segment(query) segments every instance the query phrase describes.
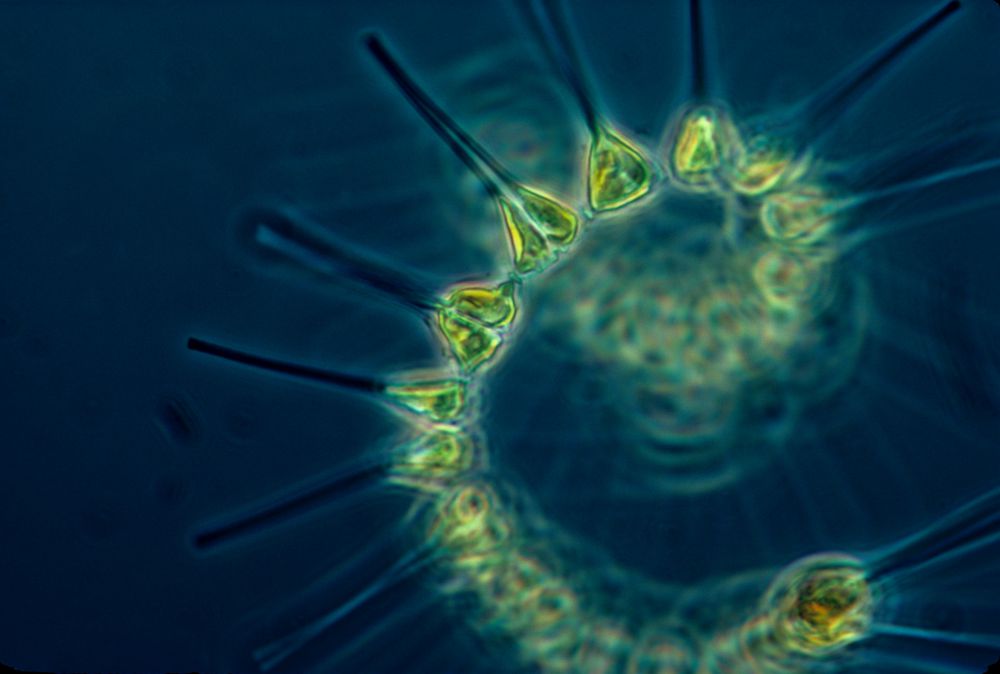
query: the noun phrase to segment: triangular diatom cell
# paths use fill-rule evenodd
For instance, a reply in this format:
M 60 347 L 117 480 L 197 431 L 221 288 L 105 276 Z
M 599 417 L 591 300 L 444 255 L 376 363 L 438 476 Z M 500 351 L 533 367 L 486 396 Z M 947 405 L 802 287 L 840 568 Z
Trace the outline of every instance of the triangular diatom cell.
M 514 298 L 514 281 L 508 281 L 491 288 L 476 286 L 461 287 L 449 293 L 445 301 L 445 307 L 463 316 L 490 327 L 498 328 L 508 326 L 513 320 L 516 313 L 516 306 Z
M 476 322 L 465 318 L 447 310 L 443 310 L 438 313 L 438 325 L 450 348 L 463 370 L 472 371 L 490 359 L 499 347 L 501 343 L 501 338 L 495 331 Z
M 428 417 L 436 421 L 445 421 L 458 417 L 464 409 L 466 394 L 466 385 L 463 380 L 451 378 L 442 378 L 418 381 L 392 383 L 386 387 L 385 394 L 394 402 L 411 411 Z
M 522 202 L 524 209 L 536 226 L 546 237 L 550 242 L 560 246 L 568 246 L 575 238 L 579 229 L 579 217 L 572 209 L 546 194 L 523 187 L 516 191 Z
M 718 135 L 718 125 L 714 114 L 704 110 L 691 113 L 682 122 L 674 147 L 671 159 L 674 172 L 679 179 L 688 184 L 702 186 L 707 184 L 720 164 L 720 151 Z
M 589 198 L 591 207 L 597 212 L 619 208 L 641 198 L 650 191 L 652 176 L 652 168 L 650 163 L 638 149 L 619 135 L 608 129 L 602 127 L 596 133 L 593 139 L 589 157 Z
M 498 200 L 513 252 L 515 270 L 519 273 L 524 274 L 540 271 L 546 268 L 555 260 L 555 252 L 551 250 L 544 235 L 535 226 L 520 207 L 514 205 L 502 198 Z

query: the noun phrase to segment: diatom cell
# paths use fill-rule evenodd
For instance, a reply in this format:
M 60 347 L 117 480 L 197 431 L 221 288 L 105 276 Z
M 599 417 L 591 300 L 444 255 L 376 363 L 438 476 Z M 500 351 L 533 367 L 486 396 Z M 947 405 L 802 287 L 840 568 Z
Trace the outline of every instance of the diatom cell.
M 203 310 L 171 322 L 169 355 L 182 375 L 156 389 L 173 392 L 150 410 L 167 465 L 148 481 L 172 523 L 173 543 L 217 614 L 205 629 L 198 661 L 172 667 L 259 672 L 482 672 L 664 674 L 979 673 L 1000 656 L 1000 408 L 997 234 L 1000 120 L 1000 7 L 984 0 L 818 3 L 685 0 L 625 4 L 514 0 L 495 3 L 294 7 L 259 16 L 289 38 L 252 46 L 253 85 L 236 104 L 212 86 L 197 95 L 207 117 L 225 111 L 223 155 L 240 167 L 214 222 L 197 222 L 211 255 L 190 244 L 191 265 L 222 266 L 230 281 L 190 291 Z M 91 546 L 126 537 L 130 521 L 114 512 L 114 535 L 89 537 Z M 236 24 L 252 38 L 269 30 Z

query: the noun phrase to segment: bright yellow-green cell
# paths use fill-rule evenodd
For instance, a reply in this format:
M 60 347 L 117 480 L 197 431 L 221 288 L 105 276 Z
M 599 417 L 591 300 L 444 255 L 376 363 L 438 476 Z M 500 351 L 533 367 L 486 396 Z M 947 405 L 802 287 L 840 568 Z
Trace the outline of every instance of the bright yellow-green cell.
M 764 201 L 761 208 L 760 219 L 766 235 L 773 239 L 805 245 L 813 244 L 822 241 L 832 230 L 834 222 L 827 196 L 819 187 L 805 185 L 797 188 L 769 195 Z
M 653 173 L 651 164 L 638 148 L 616 133 L 605 127 L 600 127 L 593 138 L 589 156 L 588 181 L 588 190 L 590 205 L 596 211 L 604 211 L 619 208 L 640 199 L 650 191 Z
M 385 394 L 395 403 L 415 413 L 426 416 L 435 421 L 447 421 L 460 416 L 464 410 L 466 398 L 466 384 L 463 380 L 454 378 L 438 378 L 425 380 L 393 383 L 386 387 Z
M 844 557 L 826 560 L 817 557 L 794 566 L 782 576 L 780 590 L 771 597 L 775 605 L 770 615 L 775 636 L 785 649 L 809 655 L 820 656 L 864 637 L 870 629 L 874 604 L 873 597 L 859 561 Z
M 393 481 L 427 491 L 436 491 L 440 489 L 441 483 L 457 479 L 473 467 L 476 461 L 476 449 L 473 441 L 466 432 L 453 426 L 438 425 L 398 450 L 391 471 Z
M 473 371 L 492 358 L 503 340 L 496 331 L 477 322 L 463 317 L 446 308 L 442 308 L 437 315 L 438 326 L 450 349 L 463 370 Z
M 513 320 L 516 313 L 516 306 L 514 298 L 514 281 L 508 281 L 493 287 L 473 286 L 460 287 L 450 292 L 444 300 L 444 307 L 469 319 L 489 327 L 498 328 L 508 326 Z
M 545 236 L 532 221 L 524 209 L 511 203 L 506 198 L 500 197 L 498 201 L 511 245 L 513 254 L 515 270 L 522 275 L 543 270 L 556 260 L 556 252 L 551 249 Z
M 686 183 L 697 186 L 703 186 L 709 183 L 715 170 L 720 167 L 720 151 L 717 125 L 713 115 L 703 111 L 691 113 L 682 121 L 672 154 L 672 163 L 675 174 Z
M 552 197 L 541 192 L 522 187 L 518 187 L 517 194 L 522 202 L 523 208 L 536 226 L 538 230 L 542 232 L 548 241 L 558 247 L 567 246 L 575 239 L 579 229 L 579 217 L 572 209 Z

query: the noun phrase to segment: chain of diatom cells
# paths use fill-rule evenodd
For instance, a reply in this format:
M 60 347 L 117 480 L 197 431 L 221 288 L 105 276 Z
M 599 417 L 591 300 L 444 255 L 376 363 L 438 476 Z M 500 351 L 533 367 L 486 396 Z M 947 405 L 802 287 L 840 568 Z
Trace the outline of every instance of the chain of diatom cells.
M 442 374 L 389 389 L 390 398 L 413 414 L 414 440 L 397 453 L 390 479 L 418 491 L 420 546 L 431 551 L 443 594 L 471 598 L 470 621 L 477 630 L 511 645 L 521 661 L 546 672 L 694 673 L 808 671 L 812 664 L 865 635 L 874 603 L 859 565 L 850 557 L 807 558 L 779 576 L 757 606 L 747 608 L 742 622 L 721 621 L 713 634 L 690 634 L 678 628 L 671 614 L 642 622 L 606 612 L 588 592 L 585 574 L 568 572 L 555 550 L 505 497 L 506 487 L 489 470 L 487 443 L 480 428 L 487 373 L 509 351 L 512 331 L 522 329 L 520 299 L 526 285 L 558 271 L 580 297 L 560 319 L 572 326 L 572 338 L 600 363 L 638 375 L 639 399 L 653 401 L 638 414 L 660 433 L 672 439 L 716 433 L 734 423 L 729 417 L 750 385 L 764 376 L 783 381 L 780 365 L 803 348 L 822 359 L 822 329 L 816 318 L 824 310 L 837 265 L 837 219 L 817 162 L 764 135 L 745 139 L 721 106 L 702 106 L 680 111 L 666 156 L 656 157 L 605 120 L 594 118 L 585 170 L 587 203 L 571 205 L 539 186 L 523 184 L 463 131 L 409 78 L 377 37 L 369 36 L 366 44 L 418 111 L 480 179 L 494 201 L 511 250 L 510 271 L 492 283 L 455 286 L 441 293 L 432 323 L 450 366 Z M 671 191 L 719 199 L 728 214 L 713 237 L 733 244 L 692 265 L 670 249 L 663 252 L 665 275 L 629 273 L 632 285 L 613 284 L 599 272 L 631 265 L 627 249 L 586 245 L 589 236 L 610 240 L 627 225 L 627 214 Z M 706 399 L 719 402 L 722 411 L 709 415 L 696 408 Z M 656 405 L 666 400 L 672 412 L 658 415 Z M 584 273 L 572 274 L 573 265 L 587 265 Z

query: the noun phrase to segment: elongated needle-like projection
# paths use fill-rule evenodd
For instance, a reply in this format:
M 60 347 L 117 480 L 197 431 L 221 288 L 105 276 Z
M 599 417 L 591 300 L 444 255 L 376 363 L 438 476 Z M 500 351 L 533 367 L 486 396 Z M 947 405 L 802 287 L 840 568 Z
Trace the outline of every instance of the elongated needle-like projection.
M 522 275 L 543 270 L 555 260 L 559 252 L 575 240 L 580 223 L 578 215 L 556 198 L 539 189 L 527 187 L 516 178 L 489 153 L 431 98 L 413 79 L 390 52 L 378 35 L 371 33 L 364 36 L 364 44 L 374 58 L 395 83 L 412 106 L 457 156 L 481 182 L 488 193 L 498 204 L 512 249 L 515 270 Z
M 984 655 L 990 657 L 1000 651 L 1000 635 L 966 633 L 935 629 L 928 629 L 884 623 L 875 623 L 872 627 L 872 634 L 903 639 L 909 639 L 945 645 L 984 651 Z
M 642 150 L 618 131 L 599 113 L 583 74 L 583 69 L 568 28 L 558 16 L 555 3 L 542 0 L 526 0 L 522 3 L 529 23 L 538 36 L 544 51 L 554 67 L 561 75 L 577 103 L 591 137 L 587 168 L 589 204 L 597 212 L 617 209 L 634 202 L 650 192 L 654 175 L 653 165 Z
M 328 672 L 341 672 L 358 671 L 358 653 L 372 653 L 376 648 L 380 654 L 391 659 L 391 668 L 381 669 L 375 671 L 431 671 L 419 665 L 423 659 L 432 656 L 434 652 L 424 646 L 448 628 L 439 612 L 434 612 L 437 602 L 433 593 L 425 593 L 415 597 L 408 597 L 405 603 L 386 612 L 382 618 L 366 623 L 360 633 L 351 635 L 349 643 L 339 647 L 329 656 L 316 663 L 309 671 Z M 410 648 L 387 650 L 380 645 L 394 640 L 397 634 L 407 634 Z M 366 660 L 362 666 L 368 668 L 370 662 Z
M 1000 169 L 1000 158 L 994 158 L 942 170 L 932 174 L 869 191 L 856 194 L 841 199 L 831 200 L 827 207 L 831 213 L 862 206 L 885 199 L 917 192 L 937 185 L 960 180 L 994 170 Z
M 366 603 L 422 570 L 434 559 L 433 550 L 428 546 L 421 546 L 412 550 L 346 601 L 330 611 L 300 628 L 281 638 L 254 650 L 253 657 L 263 672 L 268 672 L 278 666 L 324 632 L 347 617 Z
M 923 574 L 936 573 L 941 565 L 1000 542 L 1000 489 L 994 489 L 958 509 L 929 526 L 900 541 L 868 554 L 865 561 L 868 577 L 873 582 L 906 583 Z
M 436 306 L 432 282 L 413 270 L 403 269 L 400 264 L 380 259 L 377 255 L 340 238 L 302 213 L 290 208 L 265 206 L 245 210 L 238 218 L 236 228 L 241 247 L 254 256 L 257 261 L 267 265 L 283 265 L 296 271 L 338 283 L 346 281 L 370 290 L 392 301 L 418 311 L 433 310 Z
M 259 208 L 245 212 L 239 220 L 239 236 L 244 245 L 269 264 L 278 263 L 292 266 L 295 270 L 339 282 L 345 279 L 416 312 L 424 319 L 438 324 L 443 338 L 463 369 L 471 371 L 490 360 L 500 346 L 503 331 L 509 327 L 516 313 L 515 288 L 513 281 L 490 285 L 465 284 L 449 289 L 443 297 L 430 289 L 435 285 L 420 274 L 380 259 L 376 254 L 340 239 L 302 215 L 283 208 Z M 539 233 L 542 250 L 547 254 L 554 252 L 553 246 L 569 245 L 576 233 L 576 219 L 570 223 L 538 193 L 522 187 L 519 206 L 500 196 L 501 209 L 507 216 L 512 241 L 524 242 L 523 233 L 538 232 L 536 225 L 526 219 L 526 213 L 536 214 L 534 222 L 544 224 L 545 234 Z M 283 372 L 350 388 L 364 388 L 365 382 L 351 382 L 335 373 L 308 371 L 291 366 L 296 372 Z M 219 356 L 234 356 L 231 349 L 206 350 L 199 339 L 193 349 Z M 527 254 L 517 257 L 533 269 L 544 260 Z M 266 359 L 258 358 L 244 364 L 263 366 Z M 515 250 L 528 249 L 515 244 Z
M 375 395 L 387 402 L 412 412 L 426 416 L 435 421 L 445 421 L 456 418 L 464 409 L 466 394 L 466 384 L 463 379 L 441 375 L 421 376 L 390 381 L 367 375 L 360 375 L 295 363 L 258 355 L 213 343 L 196 337 L 190 337 L 187 344 L 190 350 L 258 369 L 355 392 Z
M 960 674 L 964 672 L 979 672 L 1000 653 L 1000 636 L 994 633 L 966 631 L 958 626 L 954 629 L 930 628 L 886 622 L 876 622 L 871 626 L 870 637 L 856 653 L 857 660 L 882 671 L 926 672 L 930 674 Z M 987 624 L 980 627 L 991 632 L 994 628 L 994 624 Z
M 835 127 L 838 120 L 866 93 L 900 61 L 904 55 L 916 48 L 962 6 L 959 0 L 951 0 L 896 39 L 881 47 L 837 77 L 827 86 L 796 107 L 788 121 L 801 126 L 803 131 L 813 139 L 812 146 L 818 145 Z
M 289 492 L 229 518 L 212 523 L 196 531 L 192 538 L 193 547 L 200 552 L 209 552 L 221 546 L 254 536 L 295 518 L 334 504 L 341 505 L 380 486 L 388 476 L 391 468 L 390 464 L 374 461 L 366 461 L 347 468 L 315 484 Z
M 484 461 L 481 448 L 463 429 L 447 424 L 434 424 L 427 426 L 416 425 L 411 436 L 387 450 L 374 453 L 340 466 L 336 472 L 317 481 L 277 496 L 237 514 L 202 527 L 192 537 L 193 546 L 201 552 L 209 552 L 221 546 L 260 534 L 288 521 L 326 507 L 342 506 L 376 491 L 399 490 L 434 495 L 452 487 L 455 481 L 480 469 Z
M 691 97 L 696 100 L 705 99 L 708 95 L 709 84 L 706 74 L 706 62 L 702 5 L 701 0 L 689 0 L 690 81 Z

